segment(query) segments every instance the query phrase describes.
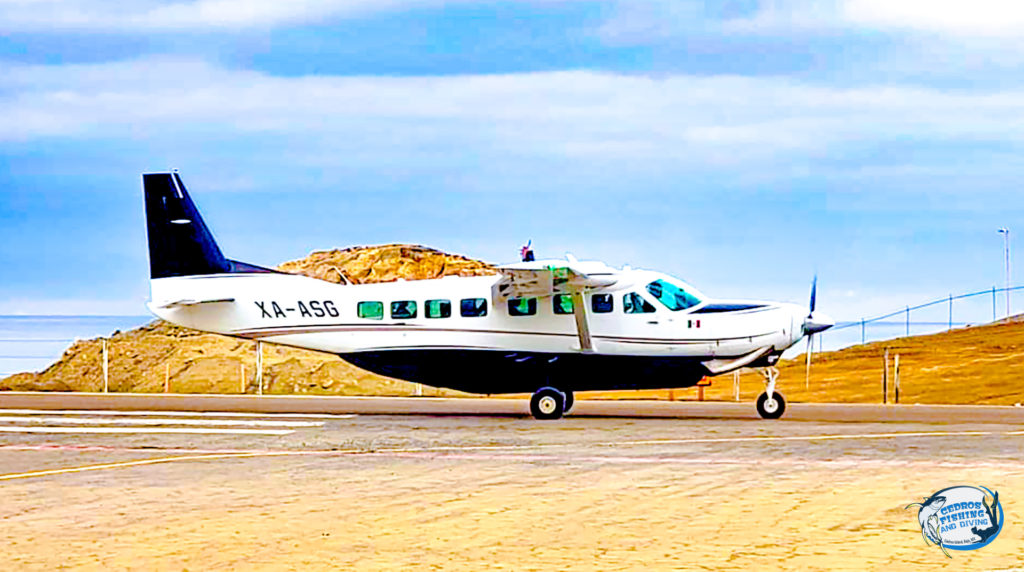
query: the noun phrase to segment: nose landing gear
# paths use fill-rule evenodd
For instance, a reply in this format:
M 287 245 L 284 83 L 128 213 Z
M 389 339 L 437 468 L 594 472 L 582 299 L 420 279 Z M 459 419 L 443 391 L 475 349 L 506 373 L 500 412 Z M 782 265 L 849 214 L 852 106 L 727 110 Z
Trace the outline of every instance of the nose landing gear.
M 758 397 L 756 404 L 756 408 L 759 415 L 765 419 L 779 419 L 783 414 L 785 410 L 786 404 L 785 400 L 781 394 L 775 391 L 775 387 L 779 373 L 775 367 L 770 367 L 759 370 L 765 379 L 765 392 Z

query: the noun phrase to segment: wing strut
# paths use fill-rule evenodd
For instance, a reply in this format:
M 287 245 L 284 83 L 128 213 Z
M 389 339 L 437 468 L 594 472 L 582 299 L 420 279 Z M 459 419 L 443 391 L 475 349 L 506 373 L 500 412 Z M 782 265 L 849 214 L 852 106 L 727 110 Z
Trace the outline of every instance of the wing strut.
M 584 296 L 580 289 L 574 288 L 570 291 L 573 305 L 573 312 L 580 344 L 580 350 L 584 353 L 594 353 L 594 349 L 590 333 Z

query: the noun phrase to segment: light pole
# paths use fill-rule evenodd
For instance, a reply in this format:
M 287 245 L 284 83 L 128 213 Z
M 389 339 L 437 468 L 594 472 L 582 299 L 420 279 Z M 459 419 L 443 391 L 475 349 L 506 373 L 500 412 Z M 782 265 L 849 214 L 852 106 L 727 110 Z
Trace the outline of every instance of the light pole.
M 1005 275 L 1006 289 L 1005 293 L 1006 301 L 1006 316 L 1009 317 L 1011 312 L 1010 293 L 1010 245 L 1009 241 L 1010 237 L 1010 230 L 1004 226 L 996 231 L 1004 236 Z

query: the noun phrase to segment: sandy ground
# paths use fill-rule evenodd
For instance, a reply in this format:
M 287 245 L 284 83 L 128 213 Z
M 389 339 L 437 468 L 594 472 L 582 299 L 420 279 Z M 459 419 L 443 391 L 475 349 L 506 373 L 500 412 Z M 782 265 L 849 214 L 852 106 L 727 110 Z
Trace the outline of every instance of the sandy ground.
M 505 418 L 359 416 L 351 419 L 325 419 L 323 425 L 281 436 L 0 434 L 0 473 L 3 502 L 0 506 L 0 569 L 27 570 L 396 570 L 661 570 L 665 569 L 912 570 L 925 569 L 1000 570 L 1024 568 L 1024 437 L 1021 426 L 779 422 L 745 420 L 569 419 L 554 423 Z M 954 552 L 952 562 L 922 540 L 914 511 L 903 507 L 943 487 L 975 483 L 999 490 L 1006 513 L 1006 528 L 992 544 L 976 552 Z M 228 455 L 239 451 L 261 456 L 179 461 L 30 477 L 25 472 L 197 455 Z

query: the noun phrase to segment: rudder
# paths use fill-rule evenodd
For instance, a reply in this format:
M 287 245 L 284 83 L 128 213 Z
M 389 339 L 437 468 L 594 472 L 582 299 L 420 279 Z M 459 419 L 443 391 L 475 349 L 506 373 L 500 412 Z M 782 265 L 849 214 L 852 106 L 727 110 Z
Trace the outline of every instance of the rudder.
M 188 194 L 177 173 L 142 174 L 145 199 L 151 275 L 152 279 L 181 276 L 226 273 L 233 272 L 233 263 L 224 256 Z

